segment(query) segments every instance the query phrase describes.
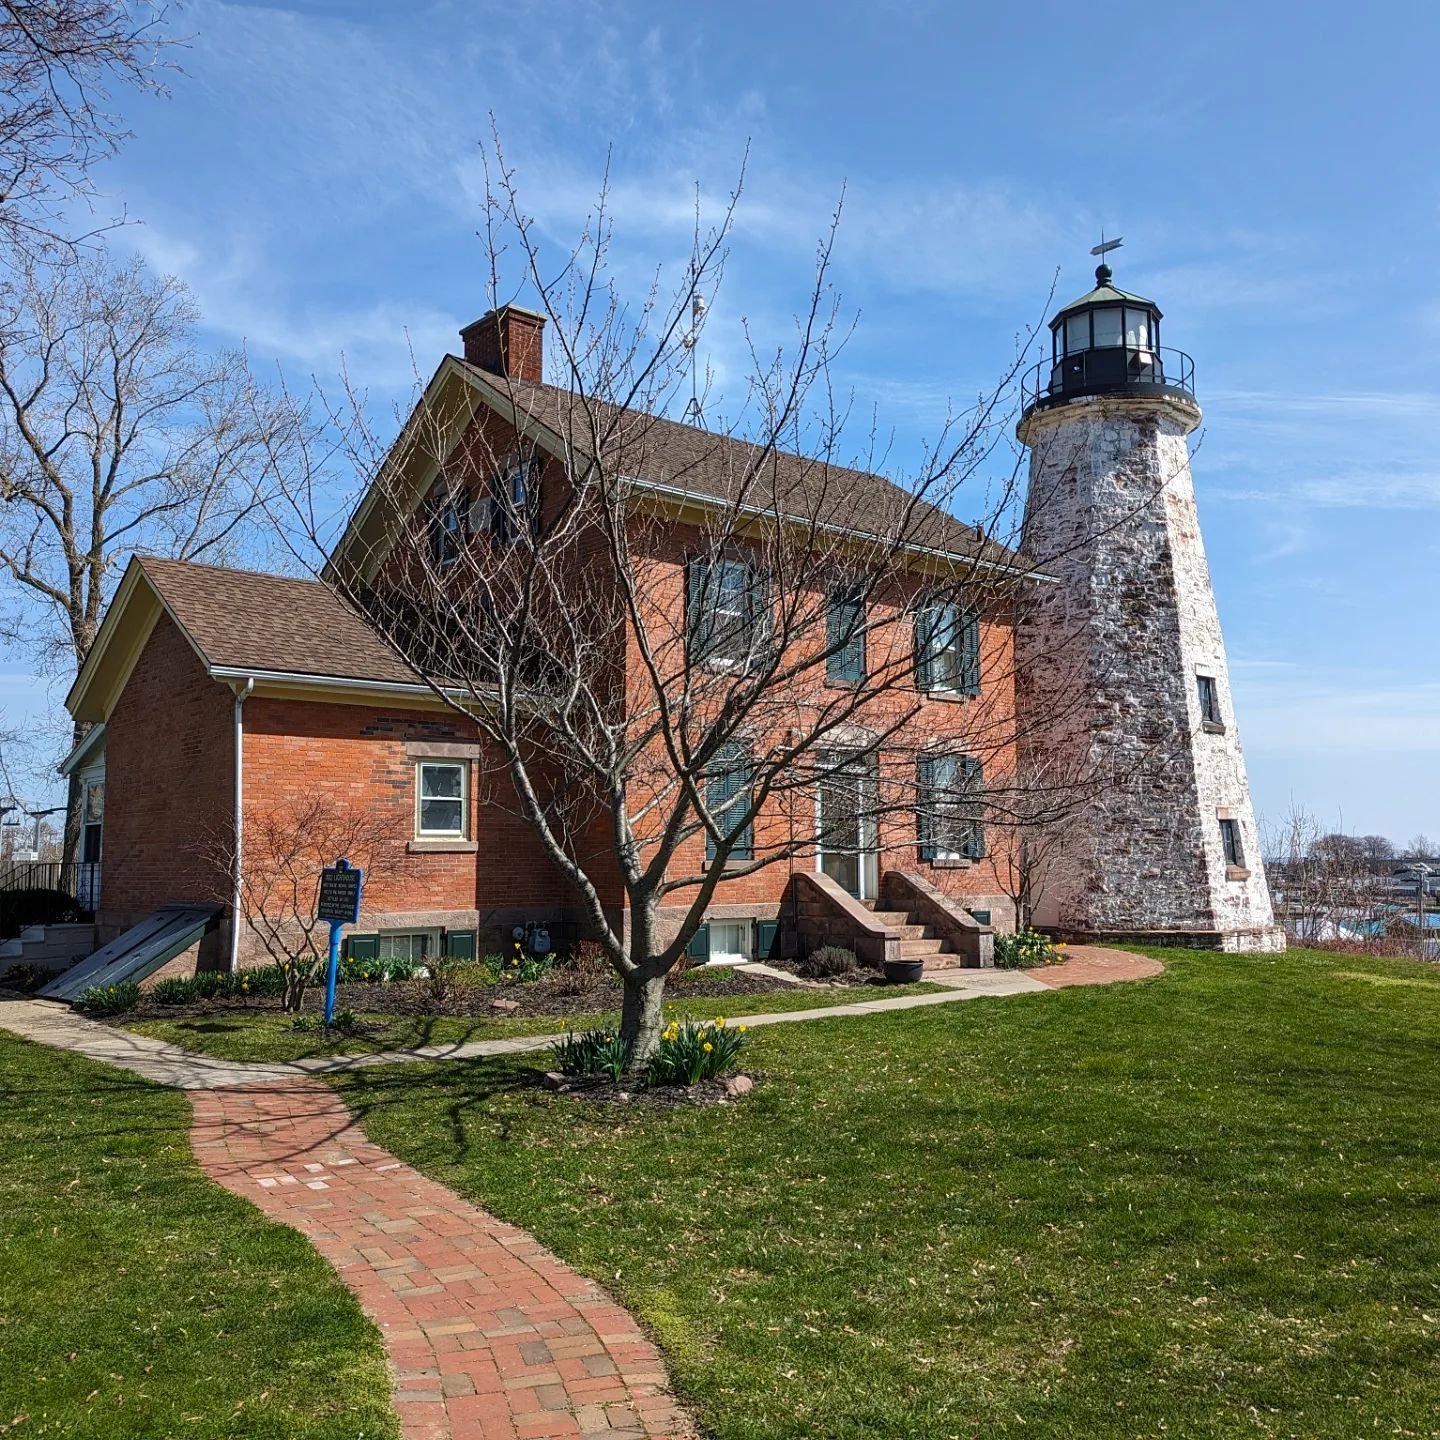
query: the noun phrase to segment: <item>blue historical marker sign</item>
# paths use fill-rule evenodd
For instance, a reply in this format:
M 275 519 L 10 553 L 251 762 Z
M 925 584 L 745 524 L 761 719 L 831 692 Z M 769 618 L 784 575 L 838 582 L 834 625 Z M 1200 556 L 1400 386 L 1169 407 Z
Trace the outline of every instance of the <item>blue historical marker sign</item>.
M 353 924 L 358 923 L 363 872 L 342 859 L 333 867 L 326 867 L 321 874 L 317 912 L 317 918 L 334 923 Z
M 337 983 L 340 936 L 344 925 L 358 923 L 360 912 L 363 871 L 350 865 L 347 859 L 341 857 L 334 866 L 322 869 L 317 906 L 317 919 L 329 922 L 330 934 L 324 1023 L 328 1026 L 333 1023 Z

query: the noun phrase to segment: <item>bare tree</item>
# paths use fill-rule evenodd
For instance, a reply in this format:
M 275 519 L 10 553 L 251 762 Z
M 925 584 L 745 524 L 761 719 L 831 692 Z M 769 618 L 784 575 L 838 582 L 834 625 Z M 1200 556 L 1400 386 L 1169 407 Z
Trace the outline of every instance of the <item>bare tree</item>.
M 362 402 L 335 418 L 356 474 L 375 478 L 324 572 L 486 742 L 482 803 L 518 812 L 576 893 L 585 922 L 623 982 L 622 1032 L 638 1065 L 657 1043 L 665 981 L 724 887 L 775 866 L 804 872 L 864 831 L 874 854 L 981 863 L 985 823 L 1018 807 L 1012 652 L 1005 638 L 1029 568 L 1009 547 L 1018 527 L 1021 457 L 1008 445 L 1027 336 L 993 388 L 944 418 L 919 463 L 890 483 L 873 474 L 887 457 L 872 429 L 857 453 L 847 448 L 848 405 L 832 385 L 831 362 L 845 337 L 829 278 L 835 227 L 819 242 L 814 278 L 789 350 L 766 356 L 752 341 L 746 404 L 733 422 L 681 427 L 668 419 L 692 393 L 702 414 L 715 405 L 690 366 L 701 318 L 714 307 L 734 204 L 708 232 L 697 223 L 693 259 L 683 282 L 666 294 L 657 281 L 635 310 L 624 305 L 607 276 L 610 232 L 604 193 L 579 244 L 559 266 L 547 256 L 496 145 L 485 231 L 491 303 L 502 301 L 501 256 L 518 263 L 545 319 L 552 386 L 518 379 L 515 366 L 484 378 L 495 394 L 489 418 L 473 419 L 474 397 L 450 395 L 441 369 L 392 450 L 377 441 Z M 289 523 L 319 541 L 328 473 L 294 493 Z M 415 474 L 434 475 L 417 505 Z M 1002 823 L 992 843 L 1012 843 Z
M 311 794 L 275 807 L 246 808 L 243 866 L 237 866 L 233 831 L 227 827 L 214 833 L 210 846 L 214 872 L 224 883 L 215 900 L 229 906 L 238 895 L 241 920 L 285 978 L 283 1008 L 299 1011 L 307 987 L 317 974 L 328 949 L 328 924 L 315 916 L 321 871 L 342 854 L 365 872 L 368 884 L 380 882 L 395 871 L 394 838 L 387 819 L 368 807 L 339 803 L 324 794 Z
M 113 152 L 128 135 L 124 122 L 109 107 L 115 87 L 153 93 L 163 92 L 163 53 L 172 42 L 162 34 L 164 7 L 121 0 L 0 0 L 0 240 L 25 251 L 75 239 L 63 216 L 68 202 L 93 196 L 90 173 L 96 161 Z
M 137 259 L 117 267 L 100 256 L 65 254 L 57 260 L 23 256 L 14 277 L 0 285 L 0 568 L 14 583 L 1 619 L 7 638 L 51 674 L 73 672 L 88 656 L 109 591 L 127 556 L 137 551 L 184 559 L 224 560 L 238 554 L 266 497 L 253 481 L 257 466 L 275 473 L 295 435 L 296 412 L 255 384 L 242 353 L 205 354 L 197 348 L 193 331 L 199 316 L 186 288 L 176 279 L 153 276 Z M 66 857 L 78 835 L 78 788 L 72 779 Z

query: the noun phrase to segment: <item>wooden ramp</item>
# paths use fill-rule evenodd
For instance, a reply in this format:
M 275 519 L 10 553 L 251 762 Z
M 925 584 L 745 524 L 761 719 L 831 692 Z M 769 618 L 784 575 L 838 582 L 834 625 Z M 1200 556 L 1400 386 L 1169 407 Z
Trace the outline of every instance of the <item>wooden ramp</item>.
M 91 987 L 144 979 L 200 939 L 218 921 L 220 906 L 174 905 L 160 909 L 44 986 L 37 994 L 42 998 L 73 1001 Z

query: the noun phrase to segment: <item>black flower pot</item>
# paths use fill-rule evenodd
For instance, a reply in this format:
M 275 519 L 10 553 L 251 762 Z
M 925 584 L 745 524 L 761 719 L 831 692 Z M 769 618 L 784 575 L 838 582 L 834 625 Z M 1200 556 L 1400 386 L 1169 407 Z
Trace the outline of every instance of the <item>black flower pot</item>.
M 916 983 L 922 980 L 924 966 L 922 960 L 906 959 L 884 961 L 884 972 L 887 982 L 893 984 L 905 984 Z

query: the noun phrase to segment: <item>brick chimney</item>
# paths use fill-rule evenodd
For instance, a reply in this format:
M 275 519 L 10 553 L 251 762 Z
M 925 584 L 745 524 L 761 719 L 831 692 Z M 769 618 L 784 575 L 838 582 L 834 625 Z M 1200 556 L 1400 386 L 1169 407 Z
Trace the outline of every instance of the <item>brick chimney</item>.
M 505 375 L 535 383 L 543 382 L 543 328 L 546 322 L 545 316 L 521 307 L 507 304 L 489 312 L 460 331 L 464 359 L 477 367 L 498 375 Z

